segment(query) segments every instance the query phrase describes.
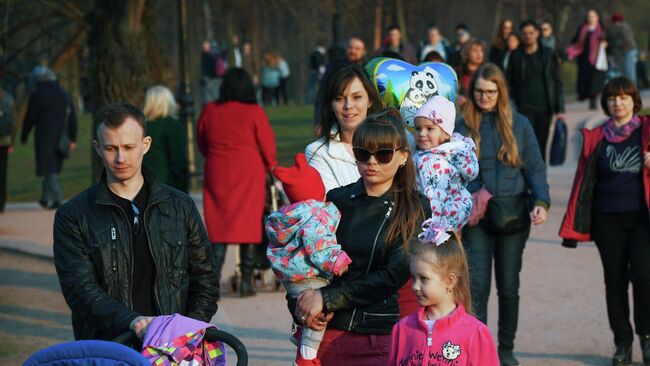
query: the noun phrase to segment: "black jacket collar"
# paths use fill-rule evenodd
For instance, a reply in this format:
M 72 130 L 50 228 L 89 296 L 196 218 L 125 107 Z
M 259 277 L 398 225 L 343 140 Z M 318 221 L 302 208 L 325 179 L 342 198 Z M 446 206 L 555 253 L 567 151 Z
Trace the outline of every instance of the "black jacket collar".
M 367 193 L 361 177 L 359 180 L 352 184 L 350 188 L 350 194 L 349 199 L 353 199 L 364 196 L 367 196 Z M 386 200 L 391 201 L 393 200 L 393 194 L 392 190 L 389 190 L 380 197 L 378 197 Z
M 142 167 L 142 172 L 144 179 L 144 184 L 147 185 L 148 195 L 147 206 L 169 199 L 170 195 L 162 186 L 148 169 Z M 106 172 L 104 168 L 101 174 L 100 179 L 98 183 L 96 199 L 95 200 L 97 204 L 115 204 L 109 192 L 109 190 L 106 184 Z

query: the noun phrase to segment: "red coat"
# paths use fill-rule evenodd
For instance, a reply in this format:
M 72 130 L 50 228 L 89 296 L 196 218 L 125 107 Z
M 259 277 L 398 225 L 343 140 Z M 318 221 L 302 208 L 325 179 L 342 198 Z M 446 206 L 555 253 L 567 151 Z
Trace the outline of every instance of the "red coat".
M 595 129 L 589 130 L 585 129 L 581 130 L 584 141 L 575 176 L 573 186 L 567 207 L 560 229 L 559 235 L 564 239 L 563 245 L 569 247 L 575 247 L 576 242 L 586 242 L 591 241 L 590 235 L 591 219 L 591 201 L 586 198 L 593 195 L 593 185 L 590 187 L 585 185 L 585 177 L 590 176 L 595 180 L 595 165 L 589 164 L 594 152 L 599 144 L 603 139 L 603 124 Z M 642 153 L 650 152 L 650 117 L 646 116 L 641 117 L 642 141 Z M 644 195 L 646 207 L 650 209 L 650 170 L 643 164 L 643 175 Z
M 201 154 L 205 157 L 203 190 L 205 219 L 210 241 L 214 243 L 260 243 L 262 239 L 262 224 L 266 190 L 266 173 L 277 165 L 275 137 L 265 112 L 262 108 L 255 104 L 246 104 L 235 102 L 218 103 L 214 102 L 206 104 L 199 118 L 197 129 L 197 143 Z

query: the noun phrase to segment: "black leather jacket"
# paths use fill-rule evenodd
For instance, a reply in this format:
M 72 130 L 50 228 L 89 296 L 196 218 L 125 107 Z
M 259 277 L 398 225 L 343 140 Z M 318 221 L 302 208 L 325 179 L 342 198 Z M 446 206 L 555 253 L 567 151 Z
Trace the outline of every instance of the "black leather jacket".
M 132 310 L 131 288 L 133 273 L 137 268 L 138 263 L 133 263 L 131 226 L 128 222 L 126 213 L 111 199 L 104 177 L 100 182 L 79 194 L 59 208 L 56 214 L 54 226 L 54 259 L 63 295 L 72 312 L 72 321 L 75 339 L 110 339 L 128 330 L 130 322 L 140 315 Z M 209 321 L 216 312 L 219 290 L 216 273 L 210 255 L 211 247 L 200 214 L 192 199 L 186 194 L 159 183 L 147 171 L 143 170 L 149 194 L 147 206 L 144 210 L 144 221 L 150 249 L 155 263 L 156 276 L 154 286 L 155 305 L 161 314 L 180 313 L 199 320 Z
M 343 276 L 335 278 L 330 286 L 321 288 L 324 304 L 324 311 L 328 312 L 335 311 L 334 316 L 328 324 L 331 328 L 369 334 L 389 334 L 399 317 L 399 308 L 397 290 L 405 284 L 410 275 L 407 255 L 401 243 L 387 247 L 385 237 L 394 207 L 391 191 L 380 197 L 372 197 L 367 195 L 361 179 L 350 185 L 332 190 L 328 193 L 327 198 L 334 203 L 341 212 L 341 219 L 336 235 L 339 242 L 352 260 L 348 271 Z M 430 217 L 430 206 L 426 197 L 419 195 L 424 214 Z

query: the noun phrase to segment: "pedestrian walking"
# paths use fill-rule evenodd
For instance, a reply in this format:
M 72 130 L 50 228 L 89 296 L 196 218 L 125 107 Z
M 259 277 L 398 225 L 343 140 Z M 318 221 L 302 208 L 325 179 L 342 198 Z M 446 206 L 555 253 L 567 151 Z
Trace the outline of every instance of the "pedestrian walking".
M 335 277 L 330 285 L 314 290 L 305 290 L 298 298 L 294 313 L 295 320 L 314 330 L 327 328 L 317 356 L 324 365 L 387 365 L 390 348 L 390 331 L 399 318 L 400 309 L 397 293 L 409 278 L 407 257 L 403 245 L 414 237 L 422 222 L 430 213 L 428 200 L 415 191 L 415 170 L 402 120 L 397 111 L 393 110 L 382 114 L 369 116 L 355 131 L 351 142 L 361 178 L 354 183 L 328 192 L 327 197 L 341 211 L 341 219 L 336 235 L 341 247 L 351 258 L 348 272 L 339 277 Z
M 508 366 L 520 365 L 513 352 L 519 312 L 519 276 L 522 266 L 523 251 L 530 232 L 530 224 L 540 225 L 546 221 L 550 200 L 545 168 L 533 129 L 526 117 L 514 111 L 510 101 L 508 89 L 504 75 L 496 65 L 486 64 L 476 72 L 470 85 L 470 96 L 463 117 L 456 125 L 458 132 L 473 139 L 477 147 L 480 178 L 468 183 L 468 190 L 479 199 L 487 193 L 493 196 L 488 202 L 484 218 L 475 226 L 464 226 L 462 238 L 468 259 L 474 308 L 477 318 L 487 325 L 487 306 L 491 285 L 493 262 L 498 296 L 498 352 L 501 363 Z M 486 206 L 478 203 L 477 209 Z
M 395 325 L 391 334 L 391 350 L 388 366 L 398 366 L 410 364 L 424 365 L 439 364 L 495 366 L 500 365 L 493 339 L 489 328 L 471 315 L 472 309 L 468 268 L 466 256 L 460 241 L 451 227 L 440 221 L 429 219 L 423 225 L 424 231 L 417 240 L 412 240 L 408 246 L 411 276 L 414 278 L 412 287 L 420 306 L 417 312 L 402 319 Z
M 0 88 L 0 213 L 4 212 L 7 196 L 7 183 L 8 161 L 8 156 L 13 150 L 13 137 L 15 125 L 15 109 L 14 100 L 10 93 L 5 88 Z
M 512 20 L 508 19 L 503 19 L 500 23 L 498 32 L 493 39 L 488 58 L 489 62 L 493 63 L 500 67 L 503 65 L 506 54 L 509 49 L 508 44 L 509 37 L 514 33 L 514 26 Z M 502 68 L 503 72 L 506 70 Z
M 41 197 L 38 202 L 44 209 L 57 209 L 63 202 L 63 191 L 59 181 L 59 176 L 63 166 L 63 162 L 68 156 L 71 150 L 76 148 L 77 121 L 76 114 L 69 95 L 57 82 L 56 76 L 50 68 L 38 67 L 34 71 L 34 76 L 36 80 L 36 89 L 29 97 L 27 112 L 23 121 L 21 137 L 21 142 L 24 146 L 31 131 L 35 130 L 34 142 L 36 165 L 36 176 L 43 177 Z
M 152 139 L 152 146 L 144 157 L 143 165 L 161 182 L 186 193 L 189 191 L 189 168 L 187 134 L 184 127 L 175 116 L 177 109 L 177 104 L 171 91 L 164 86 L 158 85 L 149 88 L 146 93 L 143 113 L 147 121 L 147 133 Z
M 598 249 L 603 267 L 608 320 L 614 336 L 615 351 L 612 360 L 612 365 L 630 365 L 632 358 L 633 328 L 629 320 L 630 314 L 628 288 L 631 281 L 633 290 L 634 328 L 640 339 L 644 365 L 650 365 L 650 266 L 650 220 L 648 214 L 650 207 L 650 117 L 636 115 L 642 106 L 639 92 L 634 82 L 624 77 L 618 77 L 608 81 L 600 100 L 603 111 L 609 118 L 605 123 L 592 130 L 582 129 L 583 145 L 571 193 L 559 234 L 563 239 L 562 246 L 575 248 L 578 242 L 594 241 Z
M 275 137 L 265 112 L 257 103 L 251 78 L 243 69 L 233 68 L 227 72 L 222 85 L 219 99 L 215 102 L 207 104 L 200 114 L 197 127 L 197 142 L 199 150 L 205 158 L 203 191 L 205 219 L 210 241 L 213 245 L 213 253 L 217 272 L 220 276 L 228 244 L 239 244 L 240 254 L 241 284 L 239 286 L 239 293 L 242 297 L 255 295 L 252 282 L 256 255 L 256 246 L 262 242 L 263 229 L 262 225 L 266 191 L 266 175 L 277 165 Z

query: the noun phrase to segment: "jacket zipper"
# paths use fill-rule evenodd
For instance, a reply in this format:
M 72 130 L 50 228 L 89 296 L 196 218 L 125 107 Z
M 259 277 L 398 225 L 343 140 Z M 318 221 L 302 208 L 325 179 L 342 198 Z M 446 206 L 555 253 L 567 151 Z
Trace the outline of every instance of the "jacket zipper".
M 392 210 L 393 203 L 391 203 L 378 230 L 374 240 L 370 258 L 366 272 L 367 275 L 370 270 L 375 250 L 379 236 L 386 222 L 390 217 Z M 348 327 L 348 331 L 351 331 L 357 309 L 355 308 L 353 311 L 351 319 Z
M 160 308 L 160 304 L 159 297 L 156 284 L 157 284 L 158 270 L 158 266 L 156 262 L 156 258 L 153 254 L 149 238 L 149 233 L 147 229 L 147 225 L 148 219 L 147 214 L 148 210 L 152 205 L 148 205 L 145 209 L 143 215 L 144 221 L 143 225 L 147 239 L 147 244 L 154 263 L 154 267 L 156 270 L 153 289 L 155 301 L 156 301 L 156 306 L 158 311 L 162 311 Z M 132 262 L 132 266 L 131 270 L 133 274 L 133 259 Z

